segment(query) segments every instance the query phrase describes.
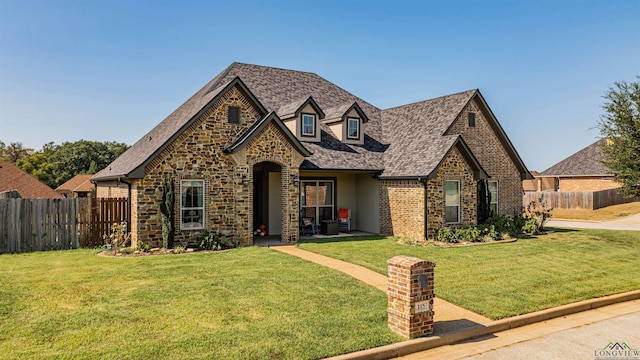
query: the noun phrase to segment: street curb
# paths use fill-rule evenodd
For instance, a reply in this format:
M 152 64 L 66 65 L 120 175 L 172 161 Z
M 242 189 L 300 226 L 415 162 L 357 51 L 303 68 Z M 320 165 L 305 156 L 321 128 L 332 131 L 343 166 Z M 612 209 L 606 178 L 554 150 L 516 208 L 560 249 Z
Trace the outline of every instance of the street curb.
M 413 339 L 397 343 L 328 358 L 332 360 L 382 360 L 391 359 L 442 346 L 448 345 L 515 328 L 551 319 L 618 303 L 640 299 L 640 290 L 628 292 L 582 301 L 518 316 L 497 320 L 484 325 L 478 325 L 455 332 L 433 337 Z

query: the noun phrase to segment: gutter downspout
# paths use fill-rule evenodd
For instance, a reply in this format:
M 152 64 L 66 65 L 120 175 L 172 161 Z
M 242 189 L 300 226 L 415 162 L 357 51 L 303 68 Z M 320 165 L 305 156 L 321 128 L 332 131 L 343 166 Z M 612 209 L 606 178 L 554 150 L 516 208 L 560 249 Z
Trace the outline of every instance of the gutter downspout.
M 427 179 L 421 179 L 419 176 L 417 180 L 423 184 L 424 192 L 423 204 L 424 212 L 424 241 L 426 242 L 428 239 L 428 210 L 427 203 L 428 205 L 427 184 Z

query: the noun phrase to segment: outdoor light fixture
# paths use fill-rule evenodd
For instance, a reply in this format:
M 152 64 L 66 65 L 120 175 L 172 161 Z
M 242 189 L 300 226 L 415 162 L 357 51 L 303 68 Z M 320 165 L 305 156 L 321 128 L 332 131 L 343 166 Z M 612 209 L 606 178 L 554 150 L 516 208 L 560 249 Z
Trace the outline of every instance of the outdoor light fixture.
M 295 186 L 297 186 L 299 184 L 300 180 L 298 176 L 296 175 L 292 175 L 292 181 Z

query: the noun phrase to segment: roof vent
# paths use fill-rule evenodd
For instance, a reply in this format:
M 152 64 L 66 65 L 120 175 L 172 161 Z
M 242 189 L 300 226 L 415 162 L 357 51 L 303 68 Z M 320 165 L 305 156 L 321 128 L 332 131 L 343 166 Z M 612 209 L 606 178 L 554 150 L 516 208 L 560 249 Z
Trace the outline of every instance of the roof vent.
M 240 108 L 237 106 L 229 106 L 227 107 L 228 117 L 228 123 L 233 124 L 239 124 L 241 123 L 240 118 Z
M 476 113 L 470 112 L 468 114 L 468 126 L 471 127 L 475 127 L 476 125 L 476 119 L 475 114 Z

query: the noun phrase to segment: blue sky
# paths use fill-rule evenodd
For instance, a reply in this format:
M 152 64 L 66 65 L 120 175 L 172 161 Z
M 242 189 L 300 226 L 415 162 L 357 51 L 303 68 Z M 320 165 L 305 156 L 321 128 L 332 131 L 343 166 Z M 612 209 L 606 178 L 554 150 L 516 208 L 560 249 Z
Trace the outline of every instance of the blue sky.
M 618 80 L 634 81 L 640 70 L 640 1 L 331 1 L 66 1 L 0 0 L 0 139 L 6 143 L 18 141 L 38 151 L 45 143 L 84 140 L 134 143 L 219 72 L 235 61 L 313 72 L 383 109 L 478 87 L 528 167 L 539 172 L 595 141 L 604 92 Z

